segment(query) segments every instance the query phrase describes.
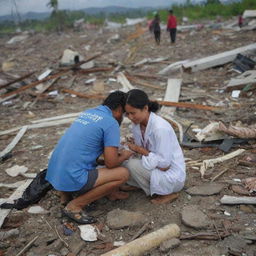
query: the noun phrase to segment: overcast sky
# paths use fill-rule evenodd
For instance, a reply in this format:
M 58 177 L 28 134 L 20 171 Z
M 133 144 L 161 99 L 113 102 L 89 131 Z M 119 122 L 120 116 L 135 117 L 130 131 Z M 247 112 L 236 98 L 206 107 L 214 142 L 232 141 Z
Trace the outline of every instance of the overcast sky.
M 59 9 L 68 9 L 73 10 L 86 8 L 91 7 L 117 6 L 130 7 L 137 7 L 150 6 L 154 7 L 159 6 L 169 6 L 173 3 L 177 2 L 182 3 L 186 0 L 59 0 Z M 15 10 L 14 5 L 15 1 L 17 3 L 18 11 L 21 13 L 25 13 L 29 11 L 38 12 L 48 12 L 52 11 L 47 7 L 48 0 L 0 0 L 0 15 L 6 15 L 11 14 L 12 10 Z

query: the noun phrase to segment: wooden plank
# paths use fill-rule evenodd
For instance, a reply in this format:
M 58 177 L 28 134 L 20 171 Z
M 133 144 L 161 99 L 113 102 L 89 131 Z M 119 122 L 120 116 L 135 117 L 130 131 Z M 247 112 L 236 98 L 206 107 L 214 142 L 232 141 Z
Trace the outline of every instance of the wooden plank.
M 188 62 L 190 61 L 188 60 L 182 60 L 184 61 L 179 61 L 171 64 L 166 67 L 158 72 L 159 75 L 162 75 L 176 71 L 182 68 L 182 64 L 183 65 Z
M 37 120 L 31 121 L 31 123 L 39 123 L 51 121 L 62 119 L 64 119 L 72 117 L 76 117 L 82 112 L 79 112 L 75 113 L 71 113 L 58 116 L 56 116 L 48 118 L 41 119 Z
M 221 198 L 220 202 L 223 204 L 228 204 L 232 205 L 237 204 L 254 204 L 255 206 L 256 202 L 256 197 L 248 197 L 242 196 L 244 197 L 238 197 L 225 195 Z
M 11 151 L 16 145 L 20 140 L 27 130 L 28 127 L 27 126 L 23 126 L 15 137 L 9 145 L 1 152 L 0 153 L 0 159 L 5 155 Z
M 123 92 L 128 92 L 130 90 L 135 88 L 128 80 L 124 74 L 123 72 L 119 72 L 117 75 L 117 81 L 124 87 L 121 90 L 125 91 Z
M 12 81 L 0 86 L 0 89 L 7 87 L 10 85 L 23 80 L 28 77 L 29 77 L 33 74 L 36 73 L 34 72 L 36 71 L 32 72 L 16 79 Z
M 188 62 L 184 64 L 183 65 L 184 70 L 194 72 L 201 70 L 207 69 L 209 68 L 218 66 L 223 65 L 234 60 L 239 53 L 242 54 L 251 51 L 256 50 L 256 43 L 254 43 L 243 47 L 237 48 L 233 50 L 228 51 L 214 55 L 206 57 L 196 60 Z
M 15 191 L 14 192 L 7 200 L 4 201 L 8 202 L 12 202 L 17 199 L 21 197 L 26 188 L 29 186 L 32 181 L 32 179 L 28 179 Z M 11 210 L 12 209 L 0 209 L 0 228 L 1 228 L 3 223 L 4 223 L 5 218 L 7 217 Z
M 70 118 L 58 120 L 54 121 L 38 123 L 30 125 L 27 126 L 28 129 L 42 128 L 54 126 L 70 123 L 72 123 L 75 119 L 75 117 L 71 118 Z M 15 128 L 14 128 L 0 132 L 0 136 L 3 135 L 9 134 L 20 129 L 21 129 L 21 127 L 17 127 Z
M 240 89 L 244 87 L 245 85 L 250 84 L 256 84 L 256 70 L 248 70 L 235 78 L 231 78 L 231 79 L 228 84 L 226 88 L 226 91 L 230 91 L 236 89 Z
M 164 101 L 178 102 L 179 100 L 180 91 L 181 87 L 182 81 L 181 79 L 168 79 L 168 83 L 165 94 Z M 173 115 L 173 112 L 174 114 L 176 108 L 174 107 L 168 107 L 166 106 L 162 108 L 160 114 L 167 117 L 168 119 L 168 116 Z

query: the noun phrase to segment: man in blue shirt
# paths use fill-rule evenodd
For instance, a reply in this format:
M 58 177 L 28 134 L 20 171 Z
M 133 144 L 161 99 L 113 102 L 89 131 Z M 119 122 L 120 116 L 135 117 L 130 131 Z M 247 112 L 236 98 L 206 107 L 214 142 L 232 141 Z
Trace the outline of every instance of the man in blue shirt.
M 48 166 L 46 178 L 56 190 L 60 191 L 61 197 L 63 199 L 71 196 L 75 198 L 68 203 L 63 211 L 66 216 L 81 224 L 86 224 L 95 222 L 94 218 L 88 215 L 83 211 L 83 207 L 96 200 L 107 195 L 111 195 L 112 199 L 118 198 L 118 193 L 115 192 L 119 186 L 127 181 L 129 176 L 128 170 L 120 166 L 123 161 L 128 159 L 132 154 L 132 152 L 125 150 L 118 152 L 120 140 L 120 130 L 119 125 L 122 120 L 126 98 L 126 94 L 120 91 L 112 92 L 104 101 L 103 104 L 95 108 L 84 111 L 74 122 L 59 141 L 52 155 Z M 98 157 L 103 153 L 106 168 L 96 169 Z

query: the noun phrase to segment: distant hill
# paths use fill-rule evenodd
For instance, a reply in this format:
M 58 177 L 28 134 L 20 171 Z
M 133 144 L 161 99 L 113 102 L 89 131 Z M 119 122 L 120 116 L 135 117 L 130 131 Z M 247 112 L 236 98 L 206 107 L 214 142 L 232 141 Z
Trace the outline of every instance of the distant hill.
M 154 9 L 155 10 L 156 8 L 149 7 L 137 8 L 130 8 L 115 6 L 110 6 L 106 7 L 101 7 L 103 8 L 94 7 L 82 9 L 80 10 L 87 14 L 92 15 L 96 15 L 101 13 L 108 14 L 120 13 L 120 14 L 129 12 L 130 14 L 134 11 L 140 11 L 143 13 L 145 13 Z M 36 12 L 29 12 L 24 14 L 20 14 L 21 18 L 21 20 L 42 20 L 47 18 L 50 16 L 50 12 L 44 12 L 40 13 Z M 12 15 L 6 15 L 4 16 L 0 16 L 0 22 L 9 20 L 13 21 L 14 19 Z M 17 17 L 14 18 L 17 19 Z
M 125 13 L 140 10 L 140 11 L 144 11 L 145 13 L 153 9 L 152 7 L 134 8 L 121 7 L 117 6 L 107 6 L 109 7 L 97 8 L 99 7 L 94 7 L 82 9 L 82 11 L 83 11 L 88 14 L 93 15 L 101 13 L 109 14 L 118 13 Z

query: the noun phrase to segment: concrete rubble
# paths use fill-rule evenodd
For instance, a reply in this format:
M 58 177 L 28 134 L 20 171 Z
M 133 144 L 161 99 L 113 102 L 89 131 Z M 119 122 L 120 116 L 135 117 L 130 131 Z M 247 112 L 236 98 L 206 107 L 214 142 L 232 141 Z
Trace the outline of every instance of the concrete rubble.
M 255 10 L 248 10 L 243 15 L 246 20 L 245 26 L 240 29 L 237 25 L 235 18 L 221 23 L 204 22 L 198 25 L 186 21 L 177 34 L 177 42 L 172 45 L 169 41 L 169 34 L 162 31 L 161 45 L 156 46 L 144 20 L 127 20 L 126 26 L 108 21 L 103 27 L 87 24 L 82 20 L 78 20 L 73 28 L 60 34 L 54 33 L 18 33 L 14 35 L 4 35 L 0 37 L 1 52 L 0 61 L 2 71 L 0 75 L 0 127 L 1 203 L 12 202 L 20 197 L 35 175 L 47 167 L 48 157 L 59 139 L 82 110 L 99 105 L 108 93 L 114 90 L 128 91 L 133 88 L 143 89 L 150 97 L 164 106 L 160 112 L 172 125 L 181 143 L 186 160 L 187 178 L 185 186 L 175 201 L 169 204 L 154 206 L 142 191 L 131 191 L 128 200 L 113 202 L 104 197 L 91 206 L 90 214 L 98 219 L 97 224 L 84 228 L 63 217 L 61 213 L 62 208 L 56 191 L 51 190 L 33 207 L 21 210 L 0 209 L 0 223 L 1 229 L 0 254 L 13 255 L 24 252 L 28 255 L 78 255 L 103 255 L 109 251 L 122 248 L 163 229 L 171 223 L 175 223 L 175 230 L 181 230 L 172 238 L 167 238 L 147 247 L 147 255 L 240 255 L 253 256 L 256 249 L 255 239 L 256 225 L 255 191 L 256 187 L 255 154 L 256 96 L 255 67 L 239 74 L 234 69 L 234 60 L 240 53 L 254 61 L 256 61 L 256 46 L 252 39 L 255 38 Z M 123 122 L 121 129 L 122 138 L 130 134 L 129 122 Z M 71 227 L 72 232 L 67 232 L 66 227 Z M 226 151 L 222 152 L 223 143 Z

